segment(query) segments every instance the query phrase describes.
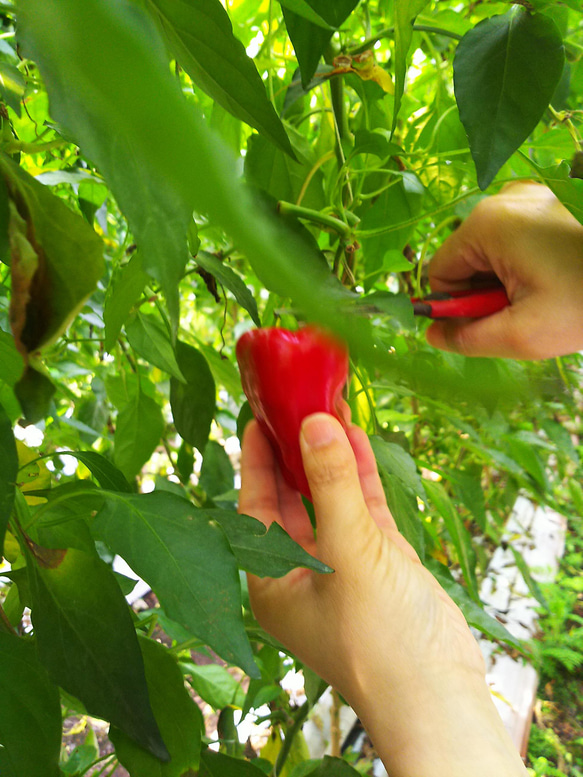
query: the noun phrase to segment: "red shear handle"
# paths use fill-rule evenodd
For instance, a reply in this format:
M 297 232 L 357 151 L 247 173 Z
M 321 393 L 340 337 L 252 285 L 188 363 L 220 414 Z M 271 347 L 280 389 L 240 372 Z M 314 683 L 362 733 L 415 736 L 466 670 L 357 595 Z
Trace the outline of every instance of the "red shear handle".
M 448 298 L 432 300 L 430 296 L 422 300 L 413 300 L 417 314 L 428 316 L 433 319 L 450 318 L 481 318 L 494 314 L 510 304 L 506 291 L 502 288 L 484 290 L 471 290 L 459 292 L 453 292 L 447 295 Z

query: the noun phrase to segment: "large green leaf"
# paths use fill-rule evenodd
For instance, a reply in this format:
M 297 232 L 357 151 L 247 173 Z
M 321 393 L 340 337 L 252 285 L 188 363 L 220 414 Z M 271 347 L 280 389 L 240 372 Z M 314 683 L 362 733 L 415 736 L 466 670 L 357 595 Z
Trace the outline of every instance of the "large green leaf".
M 17 449 L 10 421 L 2 405 L 0 405 L 0 559 L 3 554 L 4 538 L 15 500 L 15 486 L 19 469 Z
M 131 396 L 127 404 L 123 406 L 118 415 L 114 440 L 114 462 L 128 480 L 134 478 L 148 460 L 158 444 L 164 430 L 164 420 L 160 406 L 156 401 L 142 391 L 141 385 L 136 392 Z
M 290 4 L 284 3 L 282 8 L 285 22 L 289 36 L 292 42 L 301 71 L 302 83 L 305 89 L 314 75 L 320 59 L 326 48 L 332 36 L 334 30 L 340 27 L 358 4 L 359 0 L 336 0 L 332 3 L 327 0 L 306 0 L 307 5 L 317 14 L 319 18 L 329 25 L 329 30 L 319 24 L 307 19 L 305 9 L 301 16 L 290 9 Z
M 191 445 L 202 452 L 205 448 L 216 407 L 216 389 L 213 377 L 205 357 L 198 350 L 178 340 L 176 346 L 176 354 L 181 372 L 186 377 L 186 383 L 182 383 L 175 378 L 171 378 L 170 400 L 175 426 L 182 438 Z
M 61 744 L 61 709 L 58 689 L 50 680 L 46 671 L 38 660 L 34 642 L 0 631 L 0 694 L 2 701 L 0 705 L 0 773 L 5 777 L 57 777 L 60 773 L 58 767 Z
M 145 269 L 160 277 L 169 296 L 176 300 L 176 287 L 187 257 L 186 235 L 191 219 L 191 205 L 227 231 L 239 249 L 246 255 L 264 286 L 290 299 L 310 316 L 340 333 L 356 349 L 377 361 L 384 356 L 374 349 L 369 321 L 353 315 L 338 316 L 338 305 L 342 298 L 338 285 L 329 283 L 329 269 L 308 257 L 302 240 L 261 208 L 239 179 L 234 159 L 212 134 L 191 103 L 184 99 L 167 65 L 157 33 L 137 4 L 122 0 L 114 4 L 89 0 L 80 4 L 70 0 L 21 0 L 20 7 L 27 52 L 38 59 L 49 89 L 53 114 L 73 128 L 86 153 L 100 165 L 140 244 L 148 249 L 142 251 Z M 348 305 L 356 296 L 342 291 Z
M 413 35 L 413 20 L 429 2 L 429 0 L 395 0 L 394 5 L 395 29 L 395 88 L 393 118 L 393 132 L 396 126 L 402 98 L 404 92 L 407 67 L 407 58 Z
M 442 484 L 427 479 L 424 483 L 425 491 L 443 519 L 447 530 L 456 552 L 469 592 L 474 600 L 479 601 L 479 597 L 475 570 L 476 562 L 475 552 L 473 548 L 471 535 L 465 527 L 455 506 Z
M 99 557 L 70 547 L 67 551 L 51 551 L 44 554 L 42 564 L 29 556 L 30 581 L 32 596 L 32 618 L 40 659 L 55 682 L 82 702 L 90 714 L 109 721 L 158 758 L 165 760 L 168 755 L 150 707 L 142 658 L 129 609 L 112 571 Z
M 216 520 L 224 531 L 240 566 L 247 571 L 261 577 L 280 577 L 299 566 L 309 568 L 321 573 L 328 573 L 333 571 L 326 565 L 311 556 L 292 540 L 286 532 L 276 523 L 272 523 L 268 529 L 258 520 L 226 510 L 213 510 L 208 512 L 208 516 Z
M 241 611 L 241 593 L 236 561 L 225 535 L 210 513 L 197 509 L 188 501 L 168 492 L 160 491 L 144 495 L 110 497 L 94 521 L 93 530 L 113 551 L 123 557 L 135 572 L 150 584 L 167 615 L 189 631 L 203 640 L 226 660 L 240 666 L 249 674 L 258 674 L 244 630 Z
M 10 202 L 10 235 L 12 290 L 10 311 L 11 324 L 17 346 L 21 352 L 34 352 L 44 347 L 57 338 L 93 291 L 104 270 L 102 242 L 82 217 L 72 211 L 46 187 L 39 183 L 5 155 L 0 155 L 0 171 L 8 190 Z M 84 272 L 78 272 L 81 261 Z
M 388 506 L 400 532 L 414 548 L 422 560 L 425 555 L 425 548 L 423 527 L 418 506 L 417 499 L 426 500 L 424 488 L 413 459 L 401 446 L 384 440 L 377 436 L 371 438 L 371 443 L 377 462 L 379 473 L 387 499 Z
M 548 106 L 562 74 L 564 62 L 564 49 L 561 35 L 553 20 L 549 16 L 531 13 L 518 5 L 507 13 L 484 20 L 466 34 L 458 46 L 454 62 L 455 93 L 462 123 L 467 133 L 480 187 L 484 189 L 491 183 L 500 168 L 534 129 Z
M 178 285 L 188 258 L 186 231 L 192 217 L 191 166 L 184 163 L 184 153 L 192 144 L 188 137 L 192 114 L 175 79 L 171 77 L 164 45 L 152 20 L 129 0 L 105 3 L 100 0 L 21 0 L 18 4 L 19 32 L 22 45 L 39 66 L 49 94 L 52 117 L 65 126 L 86 153 L 99 167 L 129 222 L 142 256 L 144 269 L 162 284 L 174 321 L 178 318 Z
M 110 734 L 118 759 L 133 777 L 179 777 L 192 774 L 199 764 L 201 745 L 201 733 L 205 730 L 201 712 L 185 688 L 182 674 L 176 661 L 164 646 L 153 640 L 141 637 L 139 641 L 143 656 L 150 701 L 158 725 L 170 756 L 170 762 L 162 763 L 137 745 L 119 729 L 112 728 Z
M 248 57 L 242 44 L 234 35 L 229 17 L 219 0 L 148 0 L 148 5 L 157 16 L 168 39 L 172 53 L 196 84 L 234 116 L 252 126 L 293 157 L 293 152 L 285 130 L 273 106 L 267 96 L 263 82 L 252 60 Z

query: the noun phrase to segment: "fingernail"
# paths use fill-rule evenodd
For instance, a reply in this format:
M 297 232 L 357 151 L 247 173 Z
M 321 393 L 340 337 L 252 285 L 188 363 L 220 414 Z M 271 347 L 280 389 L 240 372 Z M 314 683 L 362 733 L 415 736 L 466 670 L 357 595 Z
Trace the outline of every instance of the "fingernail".
M 326 414 L 320 413 L 309 416 L 304 420 L 301 430 L 301 435 L 304 442 L 309 448 L 320 448 L 328 445 L 334 440 L 337 435 L 337 428 L 332 417 Z

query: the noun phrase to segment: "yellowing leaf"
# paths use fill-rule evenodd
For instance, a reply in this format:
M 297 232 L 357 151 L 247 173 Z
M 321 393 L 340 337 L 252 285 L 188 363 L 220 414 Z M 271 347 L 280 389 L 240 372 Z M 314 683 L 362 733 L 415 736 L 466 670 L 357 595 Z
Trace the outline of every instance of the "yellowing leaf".
M 50 488 L 51 484 L 51 475 L 43 460 L 38 460 L 39 452 L 26 446 L 23 442 L 16 440 L 17 449 L 20 468 L 19 470 L 17 484 L 23 494 L 27 494 L 28 492 L 41 490 Z M 34 505 L 44 503 L 47 501 L 44 497 L 30 496 L 25 496 L 26 500 L 29 505 Z

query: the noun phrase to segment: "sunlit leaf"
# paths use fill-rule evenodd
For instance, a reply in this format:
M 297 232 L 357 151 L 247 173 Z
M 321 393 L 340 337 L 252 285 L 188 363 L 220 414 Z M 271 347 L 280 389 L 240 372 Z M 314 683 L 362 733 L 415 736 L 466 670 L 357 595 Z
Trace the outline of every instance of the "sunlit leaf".
M 253 61 L 248 57 L 243 46 L 234 35 L 229 17 L 219 0 L 148 0 L 148 4 L 157 15 L 167 36 L 174 55 L 195 82 L 220 105 L 236 117 L 255 128 L 285 152 L 293 156 L 293 152 L 284 128 L 266 94 L 265 87 Z
M 548 106 L 563 71 L 564 51 L 561 34 L 550 16 L 531 13 L 522 7 L 516 6 L 505 14 L 494 16 L 481 22 L 464 36 L 458 47 L 454 63 L 455 92 L 461 120 L 467 132 L 480 186 L 483 190 L 491 183 L 500 168 L 534 129 Z

